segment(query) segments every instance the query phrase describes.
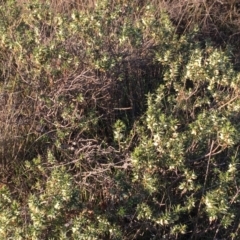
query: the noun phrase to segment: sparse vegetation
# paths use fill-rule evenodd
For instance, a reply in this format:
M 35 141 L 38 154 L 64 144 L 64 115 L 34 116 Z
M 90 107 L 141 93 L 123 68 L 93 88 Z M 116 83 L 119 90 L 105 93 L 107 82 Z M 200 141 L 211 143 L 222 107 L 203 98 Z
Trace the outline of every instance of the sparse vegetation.
M 79 1 L 5 0 L 0 3 L 0 126 L 1 137 L 0 158 L 0 239 L 237 239 L 240 233 L 239 208 L 240 195 L 239 184 L 240 103 L 239 42 L 239 1 L 189 1 L 176 0 L 136 1 L 114 0 L 108 1 Z

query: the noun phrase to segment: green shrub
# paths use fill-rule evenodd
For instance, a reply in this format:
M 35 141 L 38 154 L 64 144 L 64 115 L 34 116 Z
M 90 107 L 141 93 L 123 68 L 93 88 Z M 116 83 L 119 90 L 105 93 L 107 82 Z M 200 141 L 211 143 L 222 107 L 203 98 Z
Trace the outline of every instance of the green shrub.
M 163 239 L 237 238 L 239 232 L 239 176 L 238 172 L 239 160 L 239 89 L 240 75 L 232 66 L 232 47 L 216 48 L 209 40 L 199 41 L 199 31 L 196 27 L 181 35 L 176 34 L 177 30 L 165 12 L 159 10 L 164 2 L 124 1 L 97 1 L 93 7 L 65 1 L 58 4 L 53 1 L 9 1 L 0 4 L 0 53 L 1 95 L 0 122 L 1 141 L 0 156 L 1 163 L 0 179 L 1 183 L 0 194 L 0 235 L 2 239 Z
M 144 123 L 139 134 L 141 140 L 139 145 L 133 152 L 133 173 L 135 181 L 145 190 L 145 196 L 143 202 L 138 205 L 138 218 L 150 224 L 155 231 L 157 237 L 164 236 L 168 239 L 184 239 L 188 233 L 194 238 L 232 238 L 236 237 L 239 231 L 239 216 L 238 212 L 239 202 L 239 191 L 237 186 L 239 181 L 238 167 L 239 163 L 239 156 L 238 147 L 240 139 L 239 111 L 240 107 L 239 92 L 240 74 L 234 71 L 230 59 L 230 53 L 213 48 L 208 41 L 205 48 L 201 48 L 199 43 L 194 40 L 194 35 L 179 37 L 175 36 L 163 46 L 156 50 L 156 60 L 164 66 L 164 84 L 160 85 L 156 92 L 148 95 L 148 109 L 143 119 Z

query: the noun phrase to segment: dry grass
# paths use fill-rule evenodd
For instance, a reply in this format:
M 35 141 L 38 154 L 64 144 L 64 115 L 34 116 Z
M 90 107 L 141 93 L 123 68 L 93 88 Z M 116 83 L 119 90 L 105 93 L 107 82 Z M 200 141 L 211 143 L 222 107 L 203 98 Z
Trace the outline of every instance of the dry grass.
M 234 43 L 240 33 L 240 0 L 230 0 L 226 1 L 214 0 L 192 0 L 188 1 L 178 0 L 174 0 L 172 1 L 168 1 L 165 6 L 171 18 L 176 24 L 178 27 L 178 31 L 182 32 L 190 30 L 197 25 L 198 25 L 203 36 L 207 38 L 208 37 L 218 42 L 219 44 Z

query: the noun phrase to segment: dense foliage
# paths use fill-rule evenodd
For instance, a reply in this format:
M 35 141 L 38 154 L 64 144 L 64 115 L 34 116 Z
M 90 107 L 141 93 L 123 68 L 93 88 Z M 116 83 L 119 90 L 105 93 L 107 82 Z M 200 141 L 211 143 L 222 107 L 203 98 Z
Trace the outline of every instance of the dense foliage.
M 240 95 L 240 74 L 236 65 L 237 45 L 224 43 L 220 48 L 216 35 L 206 34 L 206 27 L 196 26 L 202 14 L 192 27 L 182 31 L 184 24 L 190 26 L 184 11 L 181 22 L 169 9 L 175 1 L 169 1 L 169 5 L 164 1 L 127 1 L 123 0 L 99 1 L 88 5 L 78 1 L 63 1 L 58 4 L 53 1 L 27 1 L 7 0 L 0 3 L 0 102 L 1 139 L 0 158 L 0 239 L 7 239 L 219 239 L 236 239 L 240 233 L 239 191 Z M 205 5 L 189 5 L 189 9 L 204 9 L 225 9 L 217 4 L 215 8 L 206 1 Z M 218 22 L 215 26 L 235 34 L 233 25 L 225 25 Z M 238 5 L 230 3 L 236 18 Z

